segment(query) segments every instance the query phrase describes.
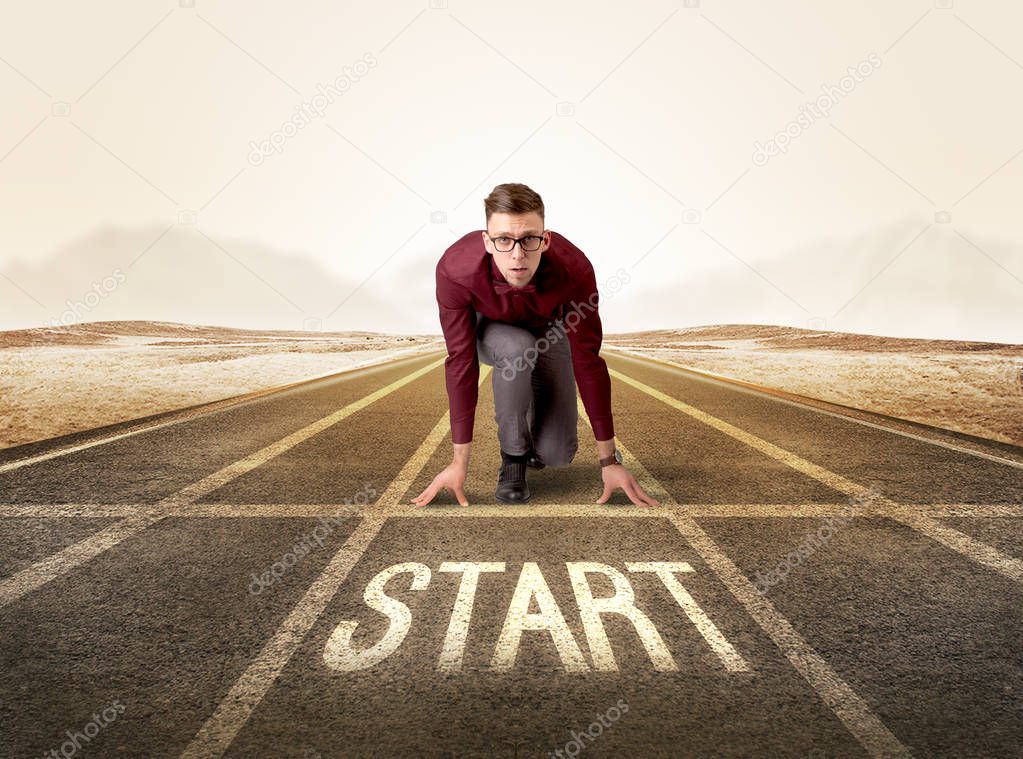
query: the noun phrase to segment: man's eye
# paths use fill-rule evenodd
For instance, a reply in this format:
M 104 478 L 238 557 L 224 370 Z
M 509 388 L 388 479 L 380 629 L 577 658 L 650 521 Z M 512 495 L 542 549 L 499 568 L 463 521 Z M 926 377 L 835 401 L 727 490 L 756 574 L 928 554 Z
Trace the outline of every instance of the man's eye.
M 497 237 L 496 241 L 504 245 L 510 243 L 513 239 L 509 237 Z

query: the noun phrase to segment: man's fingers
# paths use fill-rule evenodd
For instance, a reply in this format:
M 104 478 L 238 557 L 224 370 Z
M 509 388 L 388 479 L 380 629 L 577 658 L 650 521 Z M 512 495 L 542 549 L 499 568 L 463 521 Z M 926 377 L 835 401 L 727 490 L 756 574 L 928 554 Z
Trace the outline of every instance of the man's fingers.
M 419 507 L 427 505 L 432 501 L 437 491 L 437 487 L 435 484 L 431 483 L 414 501 Z
M 648 505 L 660 505 L 658 501 L 647 493 L 646 492 L 635 478 L 636 477 L 631 477 L 632 484 L 639 497 Z
M 660 502 L 645 492 L 637 482 L 637 490 L 650 506 L 655 506 L 660 505 Z
M 454 493 L 456 498 L 460 505 L 464 507 L 468 505 L 468 500 L 465 495 L 464 490 L 462 486 L 456 486 L 454 489 Z
M 605 483 L 604 486 L 603 492 L 596 502 L 597 504 L 601 504 L 605 503 L 610 496 L 613 490 L 609 485 Z
M 657 501 L 647 494 L 635 479 L 633 478 L 628 484 L 627 492 L 634 504 L 646 507 L 655 505 L 659 505 Z
M 626 481 L 622 487 L 634 505 L 645 506 L 647 505 L 640 497 L 637 492 L 638 485 L 633 481 Z

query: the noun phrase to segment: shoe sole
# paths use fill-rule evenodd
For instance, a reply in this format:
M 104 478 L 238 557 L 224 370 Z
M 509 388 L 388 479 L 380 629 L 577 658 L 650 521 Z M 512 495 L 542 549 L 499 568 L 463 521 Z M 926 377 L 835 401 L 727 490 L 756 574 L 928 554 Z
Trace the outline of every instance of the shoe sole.
M 532 494 L 528 492 L 525 498 L 520 500 L 511 500 L 505 499 L 499 496 L 495 492 L 495 498 L 498 502 L 511 505 L 520 504 L 528 502 Z

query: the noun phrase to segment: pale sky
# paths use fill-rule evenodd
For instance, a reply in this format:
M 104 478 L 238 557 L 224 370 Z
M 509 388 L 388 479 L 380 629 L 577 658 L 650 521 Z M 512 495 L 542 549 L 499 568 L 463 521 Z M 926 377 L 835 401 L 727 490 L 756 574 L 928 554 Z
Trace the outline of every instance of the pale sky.
M 222 1 L 24 2 L 4 0 L 0 40 L 0 329 L 133 317 L 254 328 L 440 332 L 432 280 L 437 257 L 464 233 L 484 227 L 482 199 L 499 182 L 526 182 L 544 197 L 548 224 L 586 251 L 602 284 L 623 269 L 630 280 L 601 306 L 605 332 L 743 322 L 907 336 L 1023 342 L 1023 33 L 1023 3 L 1001 0 L 902 0 L 757 2 L 753 0 L 643 1 L 623 5 L 582 2 L 293 2 L 285 5 Z M 788 131 L 785 152 L 762 153 Z

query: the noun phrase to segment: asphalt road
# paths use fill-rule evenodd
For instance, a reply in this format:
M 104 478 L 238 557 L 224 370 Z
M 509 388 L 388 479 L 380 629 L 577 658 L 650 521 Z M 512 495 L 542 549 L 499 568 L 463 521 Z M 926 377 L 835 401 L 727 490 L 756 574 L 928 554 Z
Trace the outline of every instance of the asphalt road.
M 580 451 L 571 467 L 529 472 L 532 500 L 525 506 L 500 506 L 493 498 L 499 464 L 489 367 L 483 373 L 465 509 L 444 492 L 426 509 L 408 503 L 451 458 L 441 353 L 417 356 L 313 382 L 148 429 L 126 427 L 6 452 L 0 462 L 0 754 L 13 757 L 682 756 L 856 757 L 861 756 L 1023 757 L 1023 450 L 835 413 L 608 350 L 618 442 L 628 466 L 661 507 L 637 508 L 620 491 L 604 506 L 592 432 L 580 414 Z

